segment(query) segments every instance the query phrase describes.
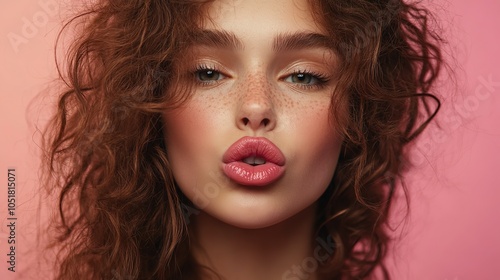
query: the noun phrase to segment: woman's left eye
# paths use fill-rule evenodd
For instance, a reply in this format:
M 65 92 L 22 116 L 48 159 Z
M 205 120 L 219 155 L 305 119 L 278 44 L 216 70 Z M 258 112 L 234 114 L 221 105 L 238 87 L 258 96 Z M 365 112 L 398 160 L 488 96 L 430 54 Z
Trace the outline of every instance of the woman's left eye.
M 318 74 L 302 72 L 298 72 L 290 75 L 285 78 L 284 81 L 305 86 L 318 86 L 323 84 L 327 82 L 326 78 Z

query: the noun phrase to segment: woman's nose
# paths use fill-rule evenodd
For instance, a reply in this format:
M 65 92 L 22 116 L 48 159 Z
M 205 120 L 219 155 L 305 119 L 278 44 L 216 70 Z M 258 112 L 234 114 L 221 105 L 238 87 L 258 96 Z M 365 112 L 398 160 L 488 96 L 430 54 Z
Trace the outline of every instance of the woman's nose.
M 237 96 L 241 99 L 238 102 L 238 111 L 236 117 L 237 127 L 242 130 L 247 130 L 267 132 L 273 130 L 276 125 L 276 116 L 273 103 L 271 86 L 260 78 L 251 78 L 246 81 L 247 86 L 243 86 L 243 91 Z

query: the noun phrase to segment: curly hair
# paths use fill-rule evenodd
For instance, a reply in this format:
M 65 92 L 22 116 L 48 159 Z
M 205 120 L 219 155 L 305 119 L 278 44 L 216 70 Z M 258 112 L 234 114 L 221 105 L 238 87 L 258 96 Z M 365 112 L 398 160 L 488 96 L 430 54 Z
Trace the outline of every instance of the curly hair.
M 195 264 L 190 255 L 183 206 L 189 203 L 177 187 L 171 171 L 163 136 L 162 112 L 180 105 L 189 100 L 189 90 L 172 90 L 180 76 L 175 68 L 183 58 L 181 54 L 189 46 L 190 36 L 204 18 L 205 6 L 210 1 L 192 0 L 105 0 L 93 2 L 91 6 L 70 20 L 59 34 L 74 24 L 81 23 L 66 58 L 68 65 L 65 74 L 58 68 L 60 77 L 66 84 L 60 95 L 56 113 L 44 132 L 44 186 L 58 194 L 59 218 L 53 222 L 59 230 L 52 246 L 58 248 L 57 279 L 111 279 L 119 274 L 134 279 L 196 279 Z M 391 278 L 384 266 L 384 260 L 391 237 L 387 224 L 395 190 L 400 186 L 406 192 L 402 178 L 409 166 L 408 145 L 422 132 L 439 110 L 439 100 L 430 92 L 440 72 L 443 62 L 440 45 L 444 41 L 431 29 L 432 15 L 418 3 L 406 3 L 401 0 L 310 0 L 315 19 L 327 30 L 333 49 L 341 59 L 338 83 L 331 101 L 331 116 L 344 137 L 341 155 L 332 181 L 319 201 L 316 228 L 317 237 L 334 239 L 335 251 L 321 268 L 322 279 L 368 279 L 380 267 L 386 279 Z

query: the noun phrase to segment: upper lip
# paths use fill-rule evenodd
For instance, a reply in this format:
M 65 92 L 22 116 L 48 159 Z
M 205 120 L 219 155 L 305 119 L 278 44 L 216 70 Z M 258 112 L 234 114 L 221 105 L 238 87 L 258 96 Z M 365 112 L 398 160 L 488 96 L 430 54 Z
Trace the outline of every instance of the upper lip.
M 271 162 L 282 167 L 285 163 L 285 158 L 283 154 L 279 148 L 269 140 L 263 137 L 252 137 L 246 136 L 241 138 L 231 145 L 223 155 L 223 162 L 228 163 L 236 161 L 241 161 L 246 158 L 251 156 L 255 156 L 263 158 L 267 162 Z

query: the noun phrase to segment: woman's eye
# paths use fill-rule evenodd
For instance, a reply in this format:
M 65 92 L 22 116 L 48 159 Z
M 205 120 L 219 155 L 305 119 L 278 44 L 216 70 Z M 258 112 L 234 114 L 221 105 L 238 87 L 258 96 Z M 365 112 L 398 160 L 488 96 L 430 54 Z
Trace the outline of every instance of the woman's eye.
M 285 80 L 287 82 L 304 85 L 318 85 L 323 83 L 324 81 L 322 78 L 310 73 L 294 73 L 287 77 Z
M 209 69 L 201 69 L 196 71 L 196 77 L 199 81 L 204 82 L 216 81 L 220 80 L 225 76 L 219 72 L 215 70 Z

